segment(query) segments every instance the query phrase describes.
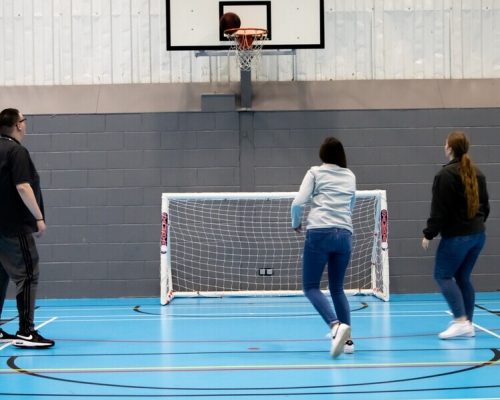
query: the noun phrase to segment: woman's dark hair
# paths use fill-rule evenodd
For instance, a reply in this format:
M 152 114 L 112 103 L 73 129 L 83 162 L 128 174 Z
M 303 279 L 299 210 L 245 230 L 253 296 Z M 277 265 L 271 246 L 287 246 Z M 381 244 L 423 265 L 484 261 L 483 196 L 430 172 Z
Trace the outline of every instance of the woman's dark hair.
M 469 146 L 469 141 L 464 132 L 458 131 L 451 131 L 447 138 L 447 144 L 449 148 L 451 148 L 453 155 L 456 159 L 460 161 L 460 174 L 462 182 L 465 188 L 465 194 L 467 202 L 467 210 L 468 218 L 471 219 L 475 216 L 479 208 L 479 196 L 476 170 L 468 154 Z
M 319 156 L 321 160 L 325 163 L 331 164 L 335 164 L 343 168 L 347 168 L 347 164 L 346 159 L 344 148 L 341 142 L 337 139 L 333 137 L 327 137 L 324 141 L 320 148 L 319 152 Z

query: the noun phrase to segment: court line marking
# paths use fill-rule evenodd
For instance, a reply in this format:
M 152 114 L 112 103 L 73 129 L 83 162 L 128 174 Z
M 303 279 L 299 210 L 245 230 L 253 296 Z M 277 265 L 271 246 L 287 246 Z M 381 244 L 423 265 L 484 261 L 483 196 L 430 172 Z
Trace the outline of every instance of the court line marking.
M 48 320 L 42 323 L 37 326 L 35 326 L 36 331 L 37 330 L 43 327 L 57 319 L 59 318 L 57 317 L 53 317 Z M 0 347 L 0 351 L 12 345 L 12 342 L 8 342 L 1 346 Z
M 152 317 L 196 317 L 200 315 L 207 317 L 247 317 L 251 316 L 258 317 L 267 317 L 265 316 L 276 317 L 303 316 L 318 315 L 315 311 L 311 310 L 311 312 L 267 312 L 263 311 L 259 312 L 253 311 L 254 312 L 234 313 L 225 312 L 215 313 L 168 313 L 148 314 Z M 363 310 L 357 310 L 353 313 L 353 317 L 356 315 L 360 317 L 372 316 L 373 315 L 378 316 L 391 315 L 389 316 L 404 317 L 409 315 L 416 316 L 442 316 L 444 312 L 450 313 L 444 310 L 431 311 L 421 310 L 386 312 L 379 312 L 375 311 L 370 312 Z M 62 318 L 86 318 L 129 317 L 138 313 L 132 313 L 132 309 L 130 313 L 119 314 L 83 315 L 74 314 L 75 311 L 80 311 L 72 309 L 73 314 L 59 315 Z M 474 314 L 477 315 L 489 315 L 490 313 L 486 311 L 479 311 Z
M 251 371 L 268 370 L 301 370 L 324 369 L 359 369 L 382 368 L 402 368 L 407 367 L 411 368 L 446 367 L 489 365 L 499 365 L 498 361 L 483 361 L 440 361 L 418 362 L 396 363 L 330 364 L 274 364 L 252 365 L 228 365 L 188 366 L 182 366 L 134 367 L 112 367 L 90 368 L 30 368 L 28 372 L 39 373 L 82 373 L 144 372 L 185 372 L 224 371 L 253 370 Z M 0 374 L 11 374 L 15 372 L 25 371 L 23 367 L 16 369 L 0 369 Z
M 95 311 L 97 310 L 102 311 L 127 310 L 133 307 L 137 306 L 137 301 L 128 305 L 112 306 L 97 306 L 90 308 L 85 306 L 81 308 L 77 307 L 59 306 L 41 306 L 38 312 L 53 312 L 55 308 L 59 311 Z M 173 309 L 185 309 L 189 308 L 200 309 L 205 309 L 218 305 L 213 303 L 209 304 L 182 304 L 178 303 Z M 245 305 L 245 308 L 282 308 L 284 305 L 276 304 L 267 304 L 263 303 L 259 304 L 252 303 L 252 304 L 241 303 L 241 305 Z M 411 305 L 414 306 L 435 306 L 435 304 L 416 302 L 393 302 L 390 307 L 405 306 Z M 141 309 L 150 310 L 154 310 L 163 309 L 168 310 L 168 307 L 157 305 L 146 304 L 141 306 Z M 375 310 L 378 304 L 382 306 L 385 304 L 379 300 L 376 302 L 369 302 L 373 313 L 382 314 L 387 314 L 387 312 Z M 311 308 L 310 304 L 305 302 L 301 303 L 293 303 L 296 308 Z M 438 312 L 433 310 L 412 310 L 413 313 Z M 4 311 L 9 312 L 9 311 L 16 312 L 16 308 L 4 307 Z M 390 314 L 405 313 L 406 309 L 401 311 L 391 311 Z M 488 303 L 500 303 L 500 301 L 488 301 Z M 435 301 L 438 303 L 443 303 L 443 301 Z
M 480 330 L 484 331 L 484 332 L 489 334 L 499 339 L 500 339 L 500 335 L 497 334 L 475 323 L 473 323 L 473 327 L 474 326 Z
M 497 334 L 490 330 L 479 325 L 475 323 L 472 323 L 473 326 L 480 330 L 497 338 L 500 339 L 500 335 Z M 454 315 L 448 310 L 446 313 L 452 316 Z
M 24 369 L 19 367 L 15 364 L 15 360 L 19 357 L 15 356 L 7 360 L 7 364 L 12 370 L 16 370 L 20 373 L 27 374 L 42 378 L 81 384 L 90 384 L 102 386 L 118 386 L 132 388 L 147 388 L 143 386 L 137 386 L 109 384 L 99 383 L 95 382 L 79 381 L 72 379 L 57 378 L 53 376 L 44 376 Z M 259 390 L 292 389 L 298 389 L 329 388 L 345 386 L 345 385 L 330 385 L 326 386 L 323 385 L 319 386 L 284 387 L 262 388 L 238 388 L 238 393 L 242 390 Z M 409 380 L 417 380 L 465 372 L 471 370 L 489 365 L 488 364 L 482 363 L 465 369 L 426 376 L 417 377 Z M 149 389 L 164 389 L 193 390 L 233 390 L 233 388 L 183 388 L 179 387 L 175 388 L 167 387 L 147 387 Z M 354 386 L 364 386 L 367 384 L 384 384 L 408 381 L 408 379 L 372 382 L 367 382 L 354 385 Z M 490 363 L 500 361 L 500 352 L 493 350 L 494 354 L 493 358 L 489 360 Z M 289 393 L 279 393 L 282 395 L 295 394 L 295 392 L 291 392 Z M 300 395 L 304 395 L 309 394 L 306 392 L 301 392 Z M 331 392 L 330 394 L 338 394 L 343 392 Z M 443 388 L 431 389 L 434 390 L 443 390 Z M 348 393 L 362 393 L 357 391 L 355 392 L 345 392 Z M 426 389 L 417 389 L 418 392 Z M 389 392 L 386 390 L 382 391 L 376 391 L 379 392 Z M 325 394 L 325 392 L 321 392 L 320 394 Z
M 243 318 L 254 317 L 288 317 L 317 316 L 316 312 L 311 311 L 306 313 L 297 312 L 283 313 L 272 313 L 260 312 L 238 313 L 181 313 L 173 314 L 167 313 L 163 314 L 145 314 L 141 318 L 164 317 L 178 318 L 187 317 L 200 317 L 200 316 L 208 318 L 223 317 L 227 318 L 230 317 L 239 317 Z M 442 317 L 444 310 L 432 311 L 423 311 L 417 310 L 408 312 L 373 312 L 371 313 L 360 310 L 353 313 L 352 317 L 364 318 L 374 316 L 392 316 L 396 317 L 419 316 L 428 317 L 435 316 Z M 79 315 L 75 314 L 59 315 L 59 318 L 97 318 L 95 319 L 123 317 L 128 318 L 139 314 L 141 313 L 132 313 L 118 314 L 93 315 Z M 490 315 L 491 313 L 484 311 L 475 312 L 475 315 Z
M 471 400 L 470 396 L 466 398 L 434 398 L 430 399 L 426 398 L 422 399 L 414 399 L 417 400 Z M 473 400 L 499 400 L 500 398 L 498 397 L 478 398 L 474 397 Z
M 111 310 L 128 308 L 136 306 L 141 300 L 137 301 L 131 302 L 130 304 L 112 305 L 95 305 L 91 306 L 85 305 L 82 308 L 65 305 L 40 305 L 40 311 L 49 309 L 68 310 L 90 310 L 94 311 L 97 308 L 102 310 L 104 309 Z M 395 300 L 390 302 L 391 307 L 408 306 L 408 305 L 417 306 L 427 306 L 432 307 L 437 303 L 447 304 L 442 300 L 437 300 L 420 301 L 422 300 L 412 301 L 401 301 Z M 248 307 L 279 307 L 283 303 L 270 300 L 272 297 L 265 297 L 261 303 L 255 302 L 262 298 L 252 298 L 252 303 L 240 302 L 234 304 L 238 305 L 244 305 Z M 183 303 L 180 301 L 176 304 L 176 308 L 206 308 L 220 304 L 213 302 L 208 302 L 201 304 Z M 369 303 L 372 307 L 383 306 L 387 303 L 377 299 L 369 297 L 361 299 Z M 294 304 L 298 306 L 310 306 L 305 297 L 303 299 L 298 296 L 298 302 L 287 302 L 287 304 Z M 158 299 L 158 304 L 153 304 L 149 303 L 141 304 L 141 308 L 152 308 L 157 309 L 158 307 L 168 309 L 168 306 L 160 306 Z M 483 302 L 491 304 L 500 304 L 500 300 L 492 299 L 476 299 L 476 303 Z M 17 312 L 16 306 L 4 306 L 4 312 Z M 347 296 L 349 300 L 353 303 L 361 301 L 357 296 Z M 178 298 L 179 300 L 184 298 Z M 227 299 L 228 297 L 223 298 Z
M 145 308 L 163 308 L 168 309 L 168 306 L 161 306 L 158 299 L 158 304 L 146 303 L 141 303 L 141 298 L 137 299 L 131 299 L 130 304 L 120 304 L 112 305 L 108 304 L 102 305 L 77 305 L 73 306 L 69 305 L 43 305 L 37 306 L 41 309 L 85 309 L 89 310 L 102 309 L 107 309 L 112 310 L 117 309 L 134 307 L 138 304 Z M 232 305 L 242 305 L 256 307 L 279 307 L 282 303 L 293 304 L 299 306 L 308 306 L 309 303 L 305 297 L 301 298 L 299 296 L 297 301 L 275 301 L 273 297 L 265 297 L 261 300 L 267 300 L 261 302 L 253 301 L 258 299 L 251 299 L 251 302 L 236 302 L 230 304 Z M 401 301 L 395 300 L 388 302 L 393 306 L 427 306 L 431 307 L 435 305 L 434 303 L 442 303 L 446 306 L 445 300 L 419 301 Z M 367 302 L 374 307 L 379 306 L 383 307 L 387 303 L 375 298 L 358 298 L 355 296 L 347 296 L 350 303 L 363 302 Z M 176 308 L 204 308 L 218 305 L 218 302 L 210 302 L 205 299 L 203 304 L 184 303 L 180 301 L 176 304 Z M 484 302 L 491 304 L 500 304 L 500 300 L 494 299 L 476 299 L 476 303 Z M 17 312 L 17 308 L 14 304 L 13 306 L 4 306 L 4 311 L 8 311 Z M 228 296 L 223 299 L 227 300 Z
M 249 355 L 248 350 L 238 350 L 234 351 L 187 351 L 165 352 L 149 352 L 127 353 L 112 353 L 108 352 L 98 353 L 74 353 L 56 354 L 52 353 L 47 357 L 52 358 L 72 358 L 77 357 L 98 358 L 111 358 L 116 359 L 120 357 L 157 357 L 170 356 L 177 357 L 188 356 L 233 355 Z M 421 349 L 403 349 L 375 350 L 381 352 L 405 353 L 412 352 L 457 352 L 461 351 L 465 352 L 476 351 L 491 351 L 491 347 L 474 348 L 466 347 L 458 347 L 460 348 L 446 349 L 431 348 Z M 325 354 L 324 350 L 303 350 L 295 351 L 291 350 L 289 351 L 260 351 L 256 354 L 313 354 L 311 353 Z M 29 358 L 45 358 L 48 354 L 39 354 L 35 355 L 30 353 Z M 19 355 L 18 358 L 24 357 Z M 58 340 L 64 341 L 62 338 Z M 10 355 L 6 357 L 12 357 Z M 0 358 L 6 358 L 4 356 Z
M 132 317 L 129 315 L 121 317 L 116 315 L 115 318 L 109 318 L 112 316 L 108 316 L 101 318 L 94 316 L 73 316 L 59 316 L 57 322 L 93 322 L 122 321 L 140 321 L 144 322 L 149 321 L 172 320 L 178 319 L 187 320 L 214 320 L 218 318 L 222 319 L 222 318 L 235 320 L 240 319 L 248 320 L 251 319 L 264 319 L 268 318 L 279 319 L 285 319 L 296 318 L 298 315 L 282 316 L 275 315 L 257 316 L 248 316 L 244 317 L 230 316 L 222 316 L 204 317 L 199 315 L 185 316 L 168 315 L 146 316 L 148 315 Z M 442 314 L 415 314 L 395 315 L 388 313 L 392 318 L 413 318 L 417 317 L 438 318 L 442 318 Z M 354 315 L 353 313 L 352 318 L 373 318 L 373 315 Z M 299 316 L 302 318 L 313 319 L 318 319 L 316 314 Z M 489 315 L 486 313 L 484 314 L 475 314 L 478 315 Z

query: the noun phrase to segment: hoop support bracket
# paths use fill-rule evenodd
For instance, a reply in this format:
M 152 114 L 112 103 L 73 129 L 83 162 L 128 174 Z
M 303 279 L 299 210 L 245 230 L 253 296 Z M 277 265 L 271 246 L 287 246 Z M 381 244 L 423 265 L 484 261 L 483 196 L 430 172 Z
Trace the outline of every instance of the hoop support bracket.
M 278 49 L 269 49 L 267 50 L 262 50 L 261 56 L 286 56 L 284 55 L 292 56 L 296 56 L 296 49 L 286 49 L 282 50 Z M 227 50 L 196 50 L 195 53 L 195 57 L 199 57 L 226 56 L 230 56 Z

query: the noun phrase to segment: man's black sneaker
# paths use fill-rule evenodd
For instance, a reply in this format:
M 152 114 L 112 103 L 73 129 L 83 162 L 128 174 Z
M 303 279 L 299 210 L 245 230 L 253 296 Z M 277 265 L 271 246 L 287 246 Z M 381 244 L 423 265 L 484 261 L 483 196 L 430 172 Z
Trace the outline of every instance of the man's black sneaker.
M 0 343 L 10 342 L 16 338 L 16 336 L 9 334 L 1 329 L 0 330 Z
M 20 332 L 18 331 L 12 343 L 15 346 L 23 348 L 45 348 L 52 347 L 55 343 L 53 340 L 47 339 L 40 335 L 36 330 L 25 332 Z

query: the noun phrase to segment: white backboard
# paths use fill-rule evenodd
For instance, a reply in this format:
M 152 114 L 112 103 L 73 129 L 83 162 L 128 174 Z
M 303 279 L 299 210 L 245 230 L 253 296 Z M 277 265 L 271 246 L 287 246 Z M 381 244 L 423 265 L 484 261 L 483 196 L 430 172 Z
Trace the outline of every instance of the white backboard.
M 234 12 L 241 18 L 241 27 L 264 28 L 268 30 L 268 39 L 264 48 L 271 49 L 324 48 L 324 0 L 272 0 L 264 1 L 224 0 L 167 0 L 167 50 L 220 50 L 228 48 L 228 43 L 221 33 L 219 26 L 220 17 L 227 12 Z

